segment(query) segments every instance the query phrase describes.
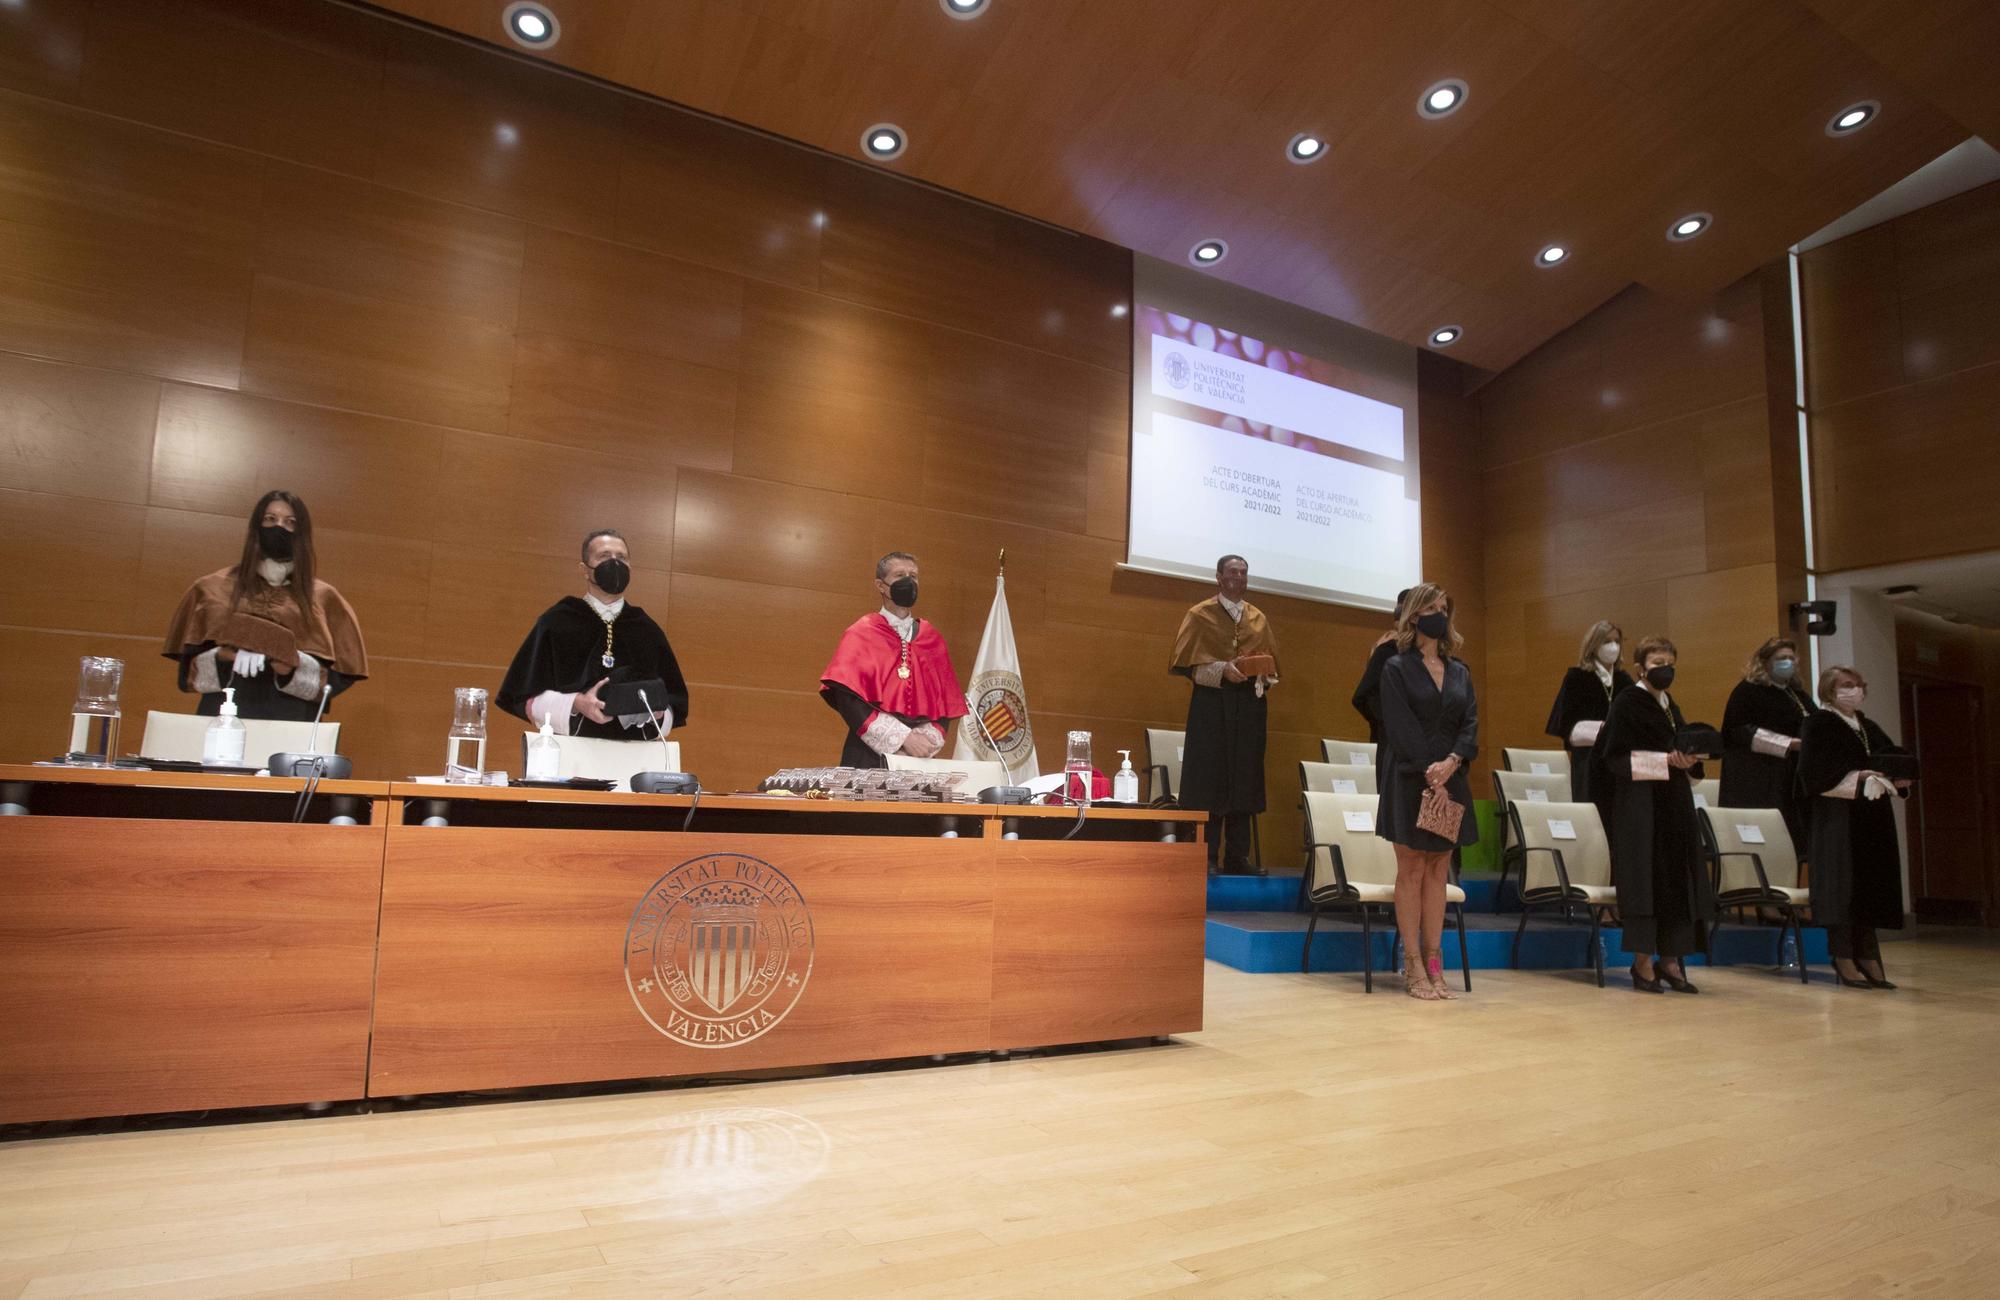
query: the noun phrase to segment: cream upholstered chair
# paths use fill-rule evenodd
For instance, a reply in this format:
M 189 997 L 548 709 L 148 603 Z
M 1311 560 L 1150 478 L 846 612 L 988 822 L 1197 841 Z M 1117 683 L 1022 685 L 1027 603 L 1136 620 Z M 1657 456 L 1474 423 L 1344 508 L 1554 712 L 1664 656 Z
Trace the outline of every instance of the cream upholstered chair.
M 1147 728 L 1145 734 L 1146 739 L 1148 771 L 1151 782 L 1150 796 L 1155 800 L 1161 797 L 1178 798 L 1185 742 L 1185 731 Z
M 216 719 L 210 716 L 149 711 L 139 751 L 141 758 L 200 762 L 206 730 Z M 310 722 L 241 718 L 245 731 L 244 766 L 262 768 L 272 754 L 283 752 L 305 753 L 314 740 L 314 724 Z M 339 722 L 321 720 L 317 737 L 319 754 L 338 753 Z
M 1303 792 L 1313 792 L 1374 795 L 1378 793 L 1375 767 L 1315 762 L 1300 762 L 1301 787 Z
M 1511 807 L 1517 802 L 1568 802 L 1572 794 L 1568 775 L 1534 775 L 1524 771 L 1496 770 L 1493 775 L 1499 814 L 1501 841 L 1500 874 L 1495 888 L 1494 911 L 1499 912 L 1504 884 L 1510 875 L 1518 872 L 1522 857 L 1520 833 Z
M 1698 811 L 1703 809 L 1720 807 L 1719 794 L 1720 783 L 1719 778 L 1709 778 L 1692 783 L 1695 805 Z
M 1566 921 L 1575 905 L 1583 905 L 1590 916 L 1589 957 L 1600 989 L 1605 982 L 1603 955 L 1598 942 L 1604 913 L 1617 904 L 1608 839 L 1595 803 L 1522 801 L 1514 804 L 1523 865 L 1522 912 L 1512 946 L 1509 966 L 1518 970 L 1521 942 L 1531 910 L 1538 907 L 1560 907 Z
M 935 757 L 923 758 L 896 754 L 887 756 L 887 766 L 892 770 L 931 773 L 955 772 L 964 774 L 965 779 L 954 788 L 960 793 L 977 795 L 980 791 L 994 787 L 1021 784 L 1036 774 L 1029 773 L 1019 781 L 1009 778 L 1003 765 L 996 760 L 961 760 Z
M 640 772 L 681 770 L 680 744 L 676 741 L 631 741 L 564 735 L 558 734 L 558 780 L 581 779 L 616 781 L 618 789 L 630 791 L 630 778 Z M 538 732 L 526 732 L 522 737 L 524 771 L 528 744 Z
M 1351 741 L 1322 738 L 1323 761 L 1330 764 L 1341 764 L 1373 767 L 1377 760 L 1377 747 L 1374 743 L 1365 741 Z
M 1810 900 L 1809 890 L 1800 887 L 1798 855 L 1780 810 L 1763 808 L 1712 808 L 1698 811 L 1698 816 L 1706 825 L 1714 848 L 1715 890 L 1719 907 L 1774 907 L 1780 909 L 1797 942 L 1801 982 L 1808 982 L 1799 912 Z M 1710 949 L 1721 920 L 1711 925 Z
M 1503 749 L 1503 762 L 1506 770 L 1532 775 L 1568 777 L 1571 771 L 1570 757 L 1565 750 L 1528 749 L 1508 747 Z
M 1310 947 L 1321 911 L 1352 909 L 1360 914 L 1364 960 L 1364 990 L 1372 993 L 1372 949 L 1371 908 L 1393 909 L 1397 871 L 1394 845 L 1375 834 L 1376 795 L 1309 791 L 1304 794 L 1309 853 L 1306 869 L 1310 910 L 1300 969 L 1309 971 Z M 1471 984 L 1463 911 L 1466 895 L 1455 881 L 1446 886 L 1446 903 L 1455 920 L 1465 989 L 1470 992 Z

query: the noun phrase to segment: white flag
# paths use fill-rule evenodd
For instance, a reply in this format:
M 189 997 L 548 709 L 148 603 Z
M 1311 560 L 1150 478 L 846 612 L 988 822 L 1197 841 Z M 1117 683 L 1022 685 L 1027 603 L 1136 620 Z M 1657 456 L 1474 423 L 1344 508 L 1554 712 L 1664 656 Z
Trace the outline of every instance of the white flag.
M 953 756 L 957 760 L 1001 761 L 1013 782 L 1026 782 L 1040 772 L 1002 576 L 996 579 L 996 593 L 973 668 L 967 699 L 971 715 L 960 725 Z

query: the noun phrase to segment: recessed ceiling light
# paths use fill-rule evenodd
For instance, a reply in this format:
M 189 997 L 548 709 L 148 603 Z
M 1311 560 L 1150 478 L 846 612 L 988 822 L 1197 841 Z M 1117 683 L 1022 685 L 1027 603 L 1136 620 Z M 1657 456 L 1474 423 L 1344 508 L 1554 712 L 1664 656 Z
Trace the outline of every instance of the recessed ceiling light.
M 1316 161 L 1325 156 L 1327 149 L 1325 140 L 1311 132 L 1301 132 L 1293 137 L 1286 147 L 1286 155 L 1289 161 L 1300 164 Z
M 1194 245 L 1189 254 L 1189 261 L 1198 266 L 1212 266 L 1220 262 L 1227 255 L 1228 247 L 1226 241 L 1219 239 L 1205 239 Z
M 1418 110 L 1421 116 L 1434 119 L 1447 116 L 1463 106 L 1469 94 L 1469 86 L 1462 80 L 1454 78 L 1437 83 L 1424 91 L 1418 103 Z
M 1881 106 L 1878 101 L 1869 100 L 1849 106 L 1833 116 L 1825 129 L 1828 136 L 1840 136 L 1850 134 L 1865 127 L 1879 114 Z
M 1542 267 L 1553 267 L 1565 261 L 1570 254 L 1570 250 L 1565 246 L 1560 244 L 1551 244 L 1540 250 L 1535 257 L 1535 264 Z
M 899 156 L 906 150 L 907 138 L 901 128 L 889 123 L 879 123 L 869 127 L 862 133 L 861 142 L 863 150 L 868 156 L 880 160 L 889 160 Z
M 966 20 L 980 16 L 987 8 L 990 0 L 939 0 L 940 5 L 946 14 L 955 19 Z
M 1458 341 L 1463 336 L 1463 328 L 1456 325 L 1447 325 L 1434 330 L 1429 337 L 1430 345 L 1434 347 L 1446 347 Z
M 1680 242 L 1690 240 L 1703 233 L 1712 223 L 1713 219 L 1711 214 L 1704 212 L 1696 212 L 1683 217 L 1674 222 L 1668 229 L 1667 236 L 1671 241 Z
M 509 36 L 519 45 L 532 49 L 545 49 L 555 44 L 560 34 L 560 24 L 551 10 L 533 0 L 515 0 L 503 10 L 503 25 Z
M 1127 305 L 1123 303 L 1113 304 L 1110 310 L 1111 317 L 1115 319 L 1123 319 L 1128 315 L 1129 309 Z

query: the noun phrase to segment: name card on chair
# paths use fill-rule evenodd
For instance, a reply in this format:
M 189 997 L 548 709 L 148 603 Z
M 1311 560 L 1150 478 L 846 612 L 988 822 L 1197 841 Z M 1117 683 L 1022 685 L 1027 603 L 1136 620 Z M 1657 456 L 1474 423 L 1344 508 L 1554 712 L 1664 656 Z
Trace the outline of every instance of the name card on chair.
M 1552 775 L 1550 767 L 1546 762 L 1531 762 L 1529 775 L 1538 776 L 1548 776 Z
M 1576 840 L 1578 836 L 1572 821 L 1551 819 L 1547 824 L 1551 838 L 1559 840 Z
M 1372 832 L 1374 828 L 1373 814 L 1366 810 L 1345 810 L 1343 814 L 1345 828 L 1350 831 L 1361 832 Z
M 1374 760 L 1368 753 L 1361 751 L 1350 751 L 1349 758 L 1350 765 L 1361 766 L 1372 765 Z
M 1183 745 L 1176 748 L 1176 761 L 1184 763 L 1185 755 L 1185 750 Z
M 1335 777 L 1331 782 L 1332 792 L 1338 794 L 1355 794 L 1359 793 L 1356 780 Z
M 1704 794 L 1697 791 L 1693 793 L 1693 802 L 1697 810 L 1703 810 L 1708 809 L 1709 805 Z
M 1547 790 L 1536 788 L 1529 788 L 1526 792 L 1526 798 L 1528 802 L 1537 803 L 1545 803 L 1549 801 Z
M 1759 826 L 1744 824 L 1737 824 L 1735 828 L 1740 842 L 1746 844 L 1756 844 L 1761 845 L 1767 843 L 1764 833 Z

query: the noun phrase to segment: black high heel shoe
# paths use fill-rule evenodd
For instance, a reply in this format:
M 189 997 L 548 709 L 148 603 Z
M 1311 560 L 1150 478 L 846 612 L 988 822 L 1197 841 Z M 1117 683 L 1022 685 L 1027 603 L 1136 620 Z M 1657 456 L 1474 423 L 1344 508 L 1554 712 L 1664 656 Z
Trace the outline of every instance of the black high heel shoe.
M 1886 972 L 1881 978 L 1870 974 L 1863 968 L 1857 967 L 1862 977 L 1871 988 L 1885 990 L 1896 990 L 1898 986 L 1886 978 Z
M 1650 993 L 1664 993 L 1664 987 L 1658 978 L 1648 979 L 1641 977 L 1636 964 L 1629 970 L 1635 990 Z
M 1656 964 L 1656 977 L 1677 992 L 1685 994 L 1699 994 L 1699 989 L 1686 979 L 1684 967 L 1678 976 Z
M 1843 987 L 1859 989 L 1873 989 L 1877 986 L 1864 977 L 1859 979 L 1852 979 L 1841 973 L 1836 967 L 1835 972 L 1838 983 Z

